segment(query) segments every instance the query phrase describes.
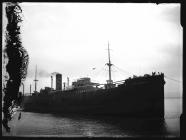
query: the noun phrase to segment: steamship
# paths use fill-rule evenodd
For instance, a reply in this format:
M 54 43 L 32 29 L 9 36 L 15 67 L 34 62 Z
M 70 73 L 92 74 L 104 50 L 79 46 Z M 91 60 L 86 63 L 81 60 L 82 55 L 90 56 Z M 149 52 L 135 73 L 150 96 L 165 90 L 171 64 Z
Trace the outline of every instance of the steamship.
M 52 88 L 46 88 L 42 90 L 38 94 L 36 93 L 31 96 L 24 96 L 23 107 L 24 111 L 42 112 L 53 113 L 71 113 L 80 114 L 103 115 L 122 115 L 132 117 L 157 117 L 164 118 L 164 86 L 165 82 L 163 73 L 158 73 L 146 74 L 142 76 L 134 76 L 124 80 L 120 81 L 113 82 L 111 78 L 111 66 L 114 64 L 111 64 L 109 46 L 108 44 L 108 63 L 106 63 L 109 69 L 109 80 L 107 80 L 107 83 L 102 85 L 98 83 L 93 83 L 89 77 L 80 78 L 76 81 L 72 83 L 73 88 L 66 90 L 62 90 L 62 74 L 56 74 L 56 90 L 52 90 Z

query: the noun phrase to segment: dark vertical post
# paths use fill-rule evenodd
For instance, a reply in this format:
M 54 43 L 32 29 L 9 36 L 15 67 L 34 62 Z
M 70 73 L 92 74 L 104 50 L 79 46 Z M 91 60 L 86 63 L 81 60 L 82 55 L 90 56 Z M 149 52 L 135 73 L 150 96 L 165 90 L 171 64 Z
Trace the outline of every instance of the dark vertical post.
M 37 77 L 37 64 L 36 66 L 35 77 L 34 82 L 35 80 L 35 93 L 37 90 L 37 80 L 38 82 Z
M 31 94 L 31 83 L 30 85 L 30 96 Z
M 108 56 L 109 62 L 105 64 L 107 64 L 109 68 L 109 81 L 108 79 L 107 83 L 110 89 L 112 83 L 111 76 L 111 69 L 112 63 L 111 65 L 110 55 L 109 42 L 108 43 Z
M 65 82 L 63 83 L 64 87 L 64 91 L 65 89 Z
M 53 87 L 53 77 L 51 75 L 51 90 Z
M 23 91 L 23 97 L 24 95 L 24 83 L 22 81 Z
M 109 69 L 109 82 L 111 82 L 111 67 L 110 54 L 109 45 L 109 41 L 108 44 L 108 53 L 109 63 L 108 62 Z
M 69 88 L 69 77 L 67 77 L 67 85 Z

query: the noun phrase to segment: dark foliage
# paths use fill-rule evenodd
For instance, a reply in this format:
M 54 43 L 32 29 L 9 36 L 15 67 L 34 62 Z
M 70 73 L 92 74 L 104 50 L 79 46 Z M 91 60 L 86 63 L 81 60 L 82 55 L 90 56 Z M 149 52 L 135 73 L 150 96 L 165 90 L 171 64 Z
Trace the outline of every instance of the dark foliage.
M 26 78 L 27 73 L 27 69 L 29 57 L 27 52 L 22 45 L 21 39 L 20 36 L 20 25 L 19 25 L 22 20 L 21 15 L 22 11 L 21 8 L 18 3 L 13 3 L 10 2 L 6 3 L 6 10 L 5 8 L 7 20 L 8 22 L 6 28 L 6 38 L 5 43 L 6 43 L 4 52 L 5 52 L 7 56 L 8 62 L 6 65 L 6 72 L 8 73 L 9 77 L 5 86 L 3 90 L 5 95 L 3 101 L 4 99 L 3 110 L 4 116 L 3 120 L 3 124 L 8 131 L 9 129 L 8 124 L 8 120 L 12 119 L 11 118 L 11 109 L 19 100 L 20 102 L 19 92 L 19 88 L 21 84 L 22 80 Z

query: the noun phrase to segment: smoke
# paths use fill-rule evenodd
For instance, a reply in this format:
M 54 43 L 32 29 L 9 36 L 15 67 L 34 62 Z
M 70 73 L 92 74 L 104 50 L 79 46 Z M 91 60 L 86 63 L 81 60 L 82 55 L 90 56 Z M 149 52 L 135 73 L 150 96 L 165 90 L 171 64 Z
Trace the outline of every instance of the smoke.
M 44 70 L 39 70 L 38 72 L 38 76 L 41 77 L 48 77 L 52 75 L 48 72 Z
M 52 76 L 56 76 L 54 75 L 59 74 L 61 73 L 55 72 L 52 73 L 47 71 L 43 69 L 38 68 L 40 69 L 37 70 L 37 78 L 46 78 Z M 28 73 L 27 77 L 29 78 L 33 78 L 34 80 L 35 76 L 35 69 L 34 68 L 32 69 L 28 69 Z
M 54 72 L 50 74 L 52 75 L 61 74 L 57 72 Z

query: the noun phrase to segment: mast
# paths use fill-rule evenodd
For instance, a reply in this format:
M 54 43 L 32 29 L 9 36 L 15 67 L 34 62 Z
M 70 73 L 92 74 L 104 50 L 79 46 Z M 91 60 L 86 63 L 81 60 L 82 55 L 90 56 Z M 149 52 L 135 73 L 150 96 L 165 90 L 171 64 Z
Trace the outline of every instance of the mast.
M 51 90 L 53 87 L 53 76 L 51 74 Z
M 30 96 L 31 94 L 31 83 L 30 85 Z
M 37 66 L 36 64 L 35 76 L 34 83 L 35 81 L 35 93 L 37 89 L 37 80 L 38 82 L 37 77 Z
M 108 56 L 109 62 L 107 64 L 109 68 L 109 81 L 108 79 L 107 84 L 112 84 L 111 75 L 111 69 L 112 63 L 111 65 L 110 55 L 109 42 L 108 43 Z
M 67 77 L 67 87 L 69 87 L 69 77 Z

